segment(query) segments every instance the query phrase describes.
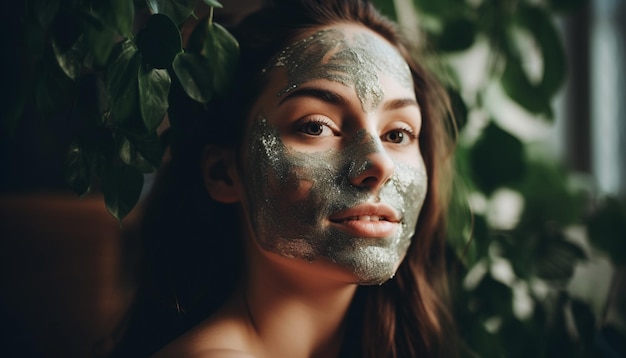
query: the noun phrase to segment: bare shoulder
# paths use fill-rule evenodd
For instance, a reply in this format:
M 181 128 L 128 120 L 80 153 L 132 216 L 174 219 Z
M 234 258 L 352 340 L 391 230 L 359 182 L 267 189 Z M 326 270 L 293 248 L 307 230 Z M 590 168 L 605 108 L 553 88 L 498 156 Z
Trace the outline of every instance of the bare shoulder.
M 227 349 L 209 349 L 202 352 L 198 352 L 197 358 L 257 358 L 252 355 L 248 353 L 240 351 Z
M 208 349 L 204 350 L 200 350 L 195 352 L 189 352 L 189 354 L 185 354 L 181 355 L 177 354 L 170 356 L 173 357 L 196 358 L 258 358 L 248 353 L 232 349 Z
M 155 358 L 255 358 L 253 342 L 254 342 L 253 335 L 244 321 L 235 316 L 226 315 L 212 318 L 202 323 L 167 345 L 152 357 Z

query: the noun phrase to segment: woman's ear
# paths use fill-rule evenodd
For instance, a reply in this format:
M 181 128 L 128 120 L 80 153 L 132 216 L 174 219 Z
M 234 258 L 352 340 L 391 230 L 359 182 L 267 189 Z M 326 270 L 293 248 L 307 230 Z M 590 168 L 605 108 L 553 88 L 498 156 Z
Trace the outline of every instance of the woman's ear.
M 233 151 L 215 146 L 207 146 L 204 150 L 202 158 L 202 172 L 204 185 L 210 196 L 216 201 L 227 204 L 238 202 L 240 200 L 238 187 L 239 179 L 237 174 L 236 159 Z

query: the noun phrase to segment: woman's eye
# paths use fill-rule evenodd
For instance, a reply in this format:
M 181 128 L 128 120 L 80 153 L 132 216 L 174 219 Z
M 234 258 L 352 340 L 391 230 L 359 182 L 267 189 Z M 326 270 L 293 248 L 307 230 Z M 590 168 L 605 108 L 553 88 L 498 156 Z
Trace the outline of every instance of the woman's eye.
M 298 131 L 307 135 L 314 136 L 328 136 L 333 135 L 333 132 L 329 125 L 322 121 L 318 120 L 311 120 L 306 122 L 299 125 L 298 127 Z
M 412 140 L 416 138 L 414 135 L 407 130 L 401 129 L 393 130 L 386 133 L 382 136 L 383 141 L 389 142 L 397 144 L 409 144 Z
M 319 123 L 314 122 L 310 122 L 306 124 L 305 124 L 302 129 L 304 133 L 315 136 L 318 136 L 322 134 L 324 130 L 324 125 Z

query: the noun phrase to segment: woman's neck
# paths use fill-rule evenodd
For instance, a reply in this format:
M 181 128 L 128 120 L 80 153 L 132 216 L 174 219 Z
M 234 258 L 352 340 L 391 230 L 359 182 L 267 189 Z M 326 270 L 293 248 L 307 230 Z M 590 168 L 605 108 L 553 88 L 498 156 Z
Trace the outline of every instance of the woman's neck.
M 307 263 L 263 253 L 253 248 L 249 253 L 248 267 L 245 282 L 242 288 L 242 302 L 246 309 L 249 322 L 255 333 L 256 346 L 260 347 L 264 355 L 270 357 L 278 356 L 293 357 L 336 357 L 339 353 L 345 331 L 345 317 L 354 296 L 356 285 L 341 280 L 342 277 L 332 277 L 334 268 L 329 268 L 330 264 Z

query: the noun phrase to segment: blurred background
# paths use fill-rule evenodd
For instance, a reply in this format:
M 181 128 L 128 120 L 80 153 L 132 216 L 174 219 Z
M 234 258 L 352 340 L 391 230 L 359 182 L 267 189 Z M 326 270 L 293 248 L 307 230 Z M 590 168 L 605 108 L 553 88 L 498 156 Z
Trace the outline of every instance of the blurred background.
M 620 0 L 376 0 L 378 8 L 396 21 L 421 50 L 415 55 L 437 75 L 451 95 L 457 128 L 455 199 L 450 211 L 449 257 L 456 318 L 468 357 L 626 357 L 626 159 L 626 64 L 626 1 Z M 12 356 L 91 357 L 108 350 L 108 339 L 132 297 L 127 268 L 143 197 L 151 184 L 163 151 L 158 136 L 166 109 L 177 100 L 162 89 L 164 77 L 198 103 L 208 102 L 212 96 L 184 79 L 210 76 L 205 67 L 182 66 L 177 58 L 197 60 L 216 71 L 225 66 L 204 49 L 195 51 L 185 44 L 191 33 L 210 13 L 211 1 L 167 0 L 91 2 L 29 0 L 3 5 L 3 103 L 0 119 L 0 314 L 2 344 Z M 228 28 L 262 4 L 262 0 L 223 0 L 213 14 L 215 22 Z M 132 44 L 150 66 L 148 79 L 128 76 L 134 53 L 126 56 L 119 43 Z M 216 51 L 232 56 L 226 34 L 205 26 L 204 38 L 218 38 Z M 167 15 L 174 22 L 150 20 L 154 12 Z M 146 92 L 155 100 L 150 108 L 142 100 Z M 121 90 L 136 80 L 132 93 Z

